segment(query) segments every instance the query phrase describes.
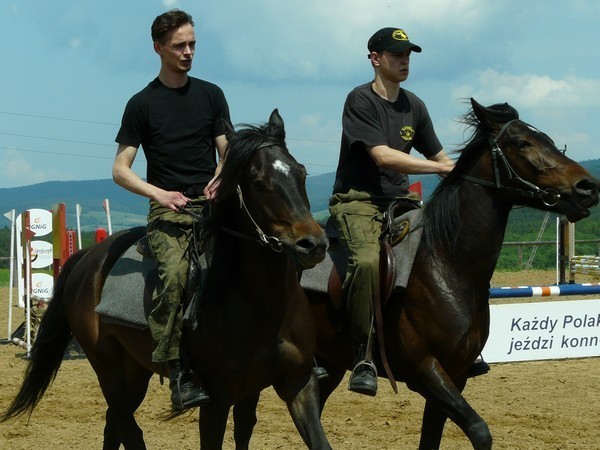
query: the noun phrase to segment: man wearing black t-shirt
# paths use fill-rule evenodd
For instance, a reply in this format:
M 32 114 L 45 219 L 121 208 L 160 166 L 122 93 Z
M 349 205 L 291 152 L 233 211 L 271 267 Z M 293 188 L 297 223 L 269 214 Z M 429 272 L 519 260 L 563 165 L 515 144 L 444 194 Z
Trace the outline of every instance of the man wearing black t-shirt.
M 377 374 L 368 350 L 373 317 L 373 299 L 379 291 L 379 242 L 383 213 L 392 200 L 409 196 L 409 183 L 407 174 L 448 174 L 455 166 L 445 153 L 436 135 L 425 104 L 414 94 L 399 85 L 408 78 L 411 52 L 421 52 L 421 48 L 411 42 L 403 29 L 385 28 L 376 32 L 368 42 L 369 57 L 375 74 L 373 81 L 357 87 L 348 95 L 344 107 L 342 121 L 343 129 L 338 167 L 329 209 L 347 256 L 347 272 L 343 285 L 351 324 L 354 358 L 354 365 L 349 384 L 350 390 L 369 395 L 375 395 L 377 390 Z M 409 155 L 412 147 L 421 153 L 426 159 Z
M 215 175 L 219 172 L 226 148 L 225 123 L 230 123 L 229 110 L 223 91 L 214 84 L 188 76 L 194 54 L 196 42 L 192 17 L 183 11 L 171 10 L 157 17 L 151 27 L 154 50 L 160 57 L 161 65 L 158 77 L 130 99 L 126 106 L 116 140 L 118 147 L 113 169 L 113 177 L 116 183 L 133 192 L 150 199 L 147 230 L 150 245 L 158 261 L 160 282 L 153 300 L 154 307 L 149 317 L 149 325 L 156 346 L 152 356 L 153 362 L 167 363 L 173 407 L 177 410 L 200 405 L 210 398 L 201 386 L 193 384 L 189 373 L 182 373 L 179 348 L 182 324 L 181 300 L 186 283 L 189 261 L 185 252 L 192 229 L 192 216 L 179 211 L 187 207 L 198 214 L 207 200 L 216 195 Z M 141 144 L 147 161 L 146 182 L 133 172 L 131 167 Z

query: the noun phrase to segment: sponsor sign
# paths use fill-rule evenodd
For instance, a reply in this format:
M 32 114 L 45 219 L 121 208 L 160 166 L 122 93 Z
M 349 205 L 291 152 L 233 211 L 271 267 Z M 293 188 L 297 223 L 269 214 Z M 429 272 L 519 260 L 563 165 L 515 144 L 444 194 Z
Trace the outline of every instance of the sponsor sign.
M 30 225 L 30 229 L 35 235 L 35 237 L 39 237 L 44 236 L 52 232 L 52 212 L 47 210 L 33 208 L 35 209 L 29 209 Z M 16 220 L 17 230 L 20 233 L 22 230 L 22 219 L 20 214 Z
M 34 269 L 45 268 L 50 266 L 53 262 L 53 246 L 51 243 L 43 241 L 31 241 L 31 267 Z
M 49 300 L 51 298 L 53 291 L 53 283 L 54 281 L 52 276 L 48 274 L 40 273 L 32 273 L 32 278 L 31 295 L 34 296 Z

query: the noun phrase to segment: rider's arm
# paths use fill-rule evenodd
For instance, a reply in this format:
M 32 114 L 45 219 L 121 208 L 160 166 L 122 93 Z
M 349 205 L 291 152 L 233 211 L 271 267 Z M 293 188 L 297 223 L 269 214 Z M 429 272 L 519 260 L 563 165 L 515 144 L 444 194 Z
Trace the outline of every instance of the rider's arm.
M 378 145 L 371 147 L 367 147 L 367 151 L 378 167 L 385 169 L 389 169 L 406 174 L 447 174 L 454 168 L 454 162 L 448 158 L 443 149 L 435 155 L 427 159 L 416 157 L 401 151 L 395 150 L 385 145 Z
M 215 146 L 217 150 L 219 157 L 219 161 L 215 171 L 215 175 L 210 181 L 207 185 L 204 190 L 204 194 L 208 199 L 212 199 L 216 197 L 218 186 L 218 177 L 222 168 L 226 155 L 227 140 L 226 135 L 220 135 L 215 138 Z
M 119 144 L 114 162 L 112 171 L 113 179 L 117 184 L 134 193 L 141 195 L 157 202 L 161 205 L 175 211 L 179 210 L 185 206 L 189 199 L 181 193 L 176 191 L 167 191 L 148 183 L 139 177 L 131 168 L 135 159 L 138 150 L 136 147 Z

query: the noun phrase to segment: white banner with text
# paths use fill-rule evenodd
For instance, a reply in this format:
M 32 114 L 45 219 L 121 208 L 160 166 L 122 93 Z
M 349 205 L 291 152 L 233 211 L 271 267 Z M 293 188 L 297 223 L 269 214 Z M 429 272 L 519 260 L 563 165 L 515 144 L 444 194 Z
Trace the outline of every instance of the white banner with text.
M 600 356 L 600 299 L 545 302 L 493 305 L 490 306 L 490 335 L 482 353 L 485 360 L 489 362 L 507 362 Z

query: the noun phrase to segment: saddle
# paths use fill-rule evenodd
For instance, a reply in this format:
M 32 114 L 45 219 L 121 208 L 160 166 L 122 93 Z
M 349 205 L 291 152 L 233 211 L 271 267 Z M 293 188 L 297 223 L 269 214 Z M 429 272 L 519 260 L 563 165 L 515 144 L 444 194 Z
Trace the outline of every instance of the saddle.
M 384 220 L 380 237 L 380 258 L 379 262 L 380 276 L 380 293 L 379 300 L 381 305 L 385 305 L 391 294 L 396 284 L 397 268 L 397 261 L 393 248 L 405 238 L 410 229 L 410 222 L 405 218 L 401 217 L 404 213 L 419 208 L 421 204 L 411 199 L 399 199 L 391 202 L 384 213 Z M 326 226 L 326 232 L 330 241 L 330 253 L 336 262 L 332 267 L 328 280 L 327 289 L 330 300 L 337 309 L 342 309 L 345 301 L 342 286 L 345 275 L 345 258 L 333 256 L 339 252 L 343 252 L 338 247 L 338 235 L 330 219 Z

